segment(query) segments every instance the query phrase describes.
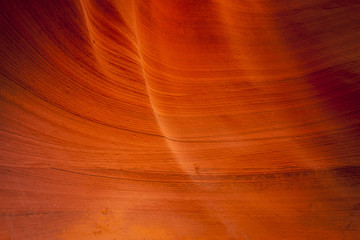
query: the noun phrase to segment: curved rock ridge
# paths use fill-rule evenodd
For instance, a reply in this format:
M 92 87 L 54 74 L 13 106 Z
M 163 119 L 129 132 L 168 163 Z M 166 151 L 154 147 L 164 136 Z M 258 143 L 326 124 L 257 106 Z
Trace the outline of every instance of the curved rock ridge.
M 285 1 L 253 0 L 64 0 L 58 1 L 36 0 L 16 0 L 1 2 L 0 18 L 0 239 L 62 239 L 66 240 L 95 239 L 113 240 L 118 239 L 195 239 L 199 240 L 236 239 L 252 240 L 357 239 L 360 235 L 360 6 L 357 0 L 291 0 Z

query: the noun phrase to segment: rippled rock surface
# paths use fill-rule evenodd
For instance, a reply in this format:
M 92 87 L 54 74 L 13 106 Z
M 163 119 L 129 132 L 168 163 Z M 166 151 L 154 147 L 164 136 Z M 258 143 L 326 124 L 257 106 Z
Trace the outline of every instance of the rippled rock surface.
M 164 239 L 182 239 L 213 240 L 217 239 L 280 240 L 359 239 L 360 228 L 360 6 L 357 0 L 290 0 L 286 1 L 252 0 L 61 0 L 1 1 L 0 19 L 0 239 L 62 239 L 66 240 L 97 239 L 111 240 Z

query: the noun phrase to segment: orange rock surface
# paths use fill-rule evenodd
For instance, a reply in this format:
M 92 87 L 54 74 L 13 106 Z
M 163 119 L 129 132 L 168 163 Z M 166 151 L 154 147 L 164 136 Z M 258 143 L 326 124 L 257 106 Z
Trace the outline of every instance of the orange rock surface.
M 258 240 L 360 239 L 360 3 L 355 0 L 290 0 L 286 1 L 254 0 L 39 0 L 1 1 L 0 19 L 0 239 L 60 239 L 69 240 L 94 239 L 115 240 L 155 239 L 195 239 L 199 240 L 232 239 Z

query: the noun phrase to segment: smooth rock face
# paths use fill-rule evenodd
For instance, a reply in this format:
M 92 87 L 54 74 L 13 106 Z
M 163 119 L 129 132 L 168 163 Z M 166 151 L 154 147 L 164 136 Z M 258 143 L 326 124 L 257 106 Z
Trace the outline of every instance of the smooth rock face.
M 296 239 L 303 240 L 360 239 L 360 2 L 356 0 L 290 0 L 284 1 L 252 0 L 62 0 L 1 1 L 0 25 L 0 239 L 62 239 L 67 240 L 96 239 L 115 240 L 155 239 L 191 239 L 204 240 L 227 239 L 264 240 Z

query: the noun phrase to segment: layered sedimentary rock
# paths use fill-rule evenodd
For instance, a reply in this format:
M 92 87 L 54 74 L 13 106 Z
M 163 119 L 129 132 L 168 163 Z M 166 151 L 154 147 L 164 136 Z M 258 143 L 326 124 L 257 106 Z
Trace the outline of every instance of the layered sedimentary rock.
M 0 239 L 231 239 L 356 239 L 360 234 L 360 10 L 359 1 L 339 0 L 240 1 L 230 0 L 133 0 L 65 0 L 57 1 L 35 0 L 15 0 L 1 3 L 0 18 L 0 222 Z

